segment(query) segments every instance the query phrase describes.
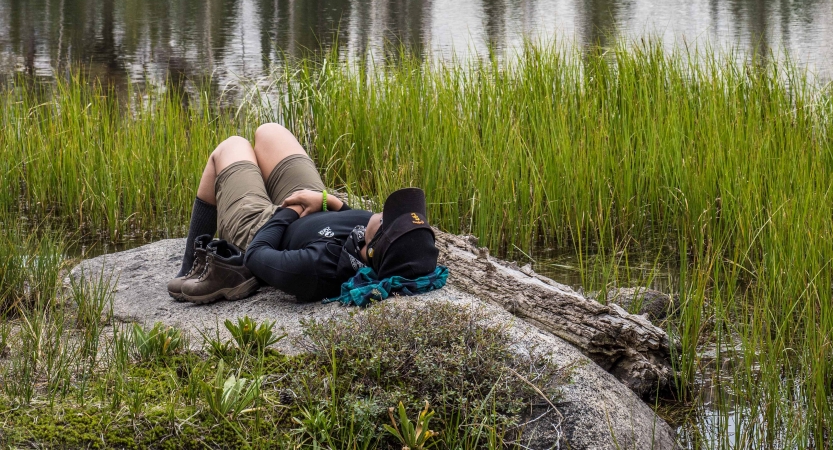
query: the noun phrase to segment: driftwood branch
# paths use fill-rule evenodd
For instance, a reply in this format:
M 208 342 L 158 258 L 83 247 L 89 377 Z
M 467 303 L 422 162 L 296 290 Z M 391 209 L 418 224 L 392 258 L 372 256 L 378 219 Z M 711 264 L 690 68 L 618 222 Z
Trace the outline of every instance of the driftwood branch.
M 650 323 L 645 316 L 630 314 L 615 304 L 604 305 L 577 293 L 570 288 L 527 270 L 522 271 L 490 256 L 485 248 L 477 248 L 475 237 L 461 237 L 435 230 L 441 263 L 449 267 L 451 272 L 450 283 L 462 290 L 499 305 L 508 311 L 569 342 L 639 395 L 646 395 L 668 386 L 673 376 L 673 370 L 670 363 L 670 339 L 663 330 Z

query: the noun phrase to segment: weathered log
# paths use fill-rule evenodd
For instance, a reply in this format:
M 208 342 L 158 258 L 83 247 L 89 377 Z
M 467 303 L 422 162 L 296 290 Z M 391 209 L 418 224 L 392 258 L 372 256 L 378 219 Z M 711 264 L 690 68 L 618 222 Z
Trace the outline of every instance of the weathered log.
M 646 395 L 667 387 L 672 379 L 673 371 L 670 361 L 671 340 L 663 330 L 650 323 L 646 317 L 630 314 L 616 304 L 604 305 L 579 294 L 569 287 L 534 273 L 528 268 L 522 271 L 490 256 L 486 248 L 477 248 L 475 237 L 462 237 L 435 230 L 441 263 L 449 267 L 451 274 L 449 283 L 482 299 L 487 299 L 508 311 L 569 342 L 639 395 Z

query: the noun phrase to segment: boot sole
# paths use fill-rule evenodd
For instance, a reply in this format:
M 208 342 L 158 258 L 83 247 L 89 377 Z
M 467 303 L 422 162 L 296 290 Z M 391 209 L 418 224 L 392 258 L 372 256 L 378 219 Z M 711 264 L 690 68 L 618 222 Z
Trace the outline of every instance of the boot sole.
M 215 302 L 225 298 L 226 300 L 233 301 L 247 297 L 259 289 L 260 285 L 257 279 L 253 277 L 234 287 L 221 289 L 212 293 L 201 296 L 192 296 L 185 294 L 183 294 L 184 299 L 191 303 L 200 304 L 205 304 Z
M 168 291 L 169 295 L 176 301 L 178 302 L 182 302 L 186 301 L 184 294 L 180 292 L 178 292 Z

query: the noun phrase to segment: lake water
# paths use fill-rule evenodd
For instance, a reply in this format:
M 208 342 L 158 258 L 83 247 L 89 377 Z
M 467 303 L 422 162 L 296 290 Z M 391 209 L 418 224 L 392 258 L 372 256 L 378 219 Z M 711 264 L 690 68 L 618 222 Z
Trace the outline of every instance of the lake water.
M 255 79 L 269 72 L 282 55 L 301 56 L 306 50 L 337 47 L 345 59 L 359 55 L 384 56 L 386 42 L 402 43 L 419 54 L 439 58 L 483 56 L 493 47 L 501 57 L 511 56 L 526 36 L 582 46 L 607 45 L 619 38 L 631 39 L 646 35 L 660 36 L 668 46 L 695 43 L 742 50 L 742 57 L 772 58 L 786 51 L 799 63 L 826 80 L 833 78 L 833 0 L 301 0 L 0 0 L 0 76 L 20 72 L 48 79 L 67 67 L 67 62 L 81 62 L 93 74 L 117 82 L 210 77 L 217 87 L 235 83 L 241 78 Z

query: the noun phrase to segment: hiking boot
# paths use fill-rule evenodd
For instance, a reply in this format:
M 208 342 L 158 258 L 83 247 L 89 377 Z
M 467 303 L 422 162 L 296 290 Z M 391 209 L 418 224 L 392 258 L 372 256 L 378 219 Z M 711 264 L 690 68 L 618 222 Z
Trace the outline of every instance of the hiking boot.
M 199 277 L 203 270 L 205 265 L 206 255 L 206 247 L 214 238 L 210 235 L 206 234 L 196 238 L 194 242 L 194 262 L 190 270 L 184 275 L 173 279 L 168 282 L 167 287 L 170 296 L 176 301 L 180 302 L 185 301 L 184 297 L 181 291 L 181 287 L 185 280 Z
M 184 299 L 192 303 L 203 304 L 214 302 L 224 298 L 231 301 L 245 298 L 259 289 L 259 282 L 243 264 L 243 254 L 237 247 L 223 240 L 211 242 L 206 249 L 206 263 L 202 272 L 198 277 L 185 280 L 181 289 Z

